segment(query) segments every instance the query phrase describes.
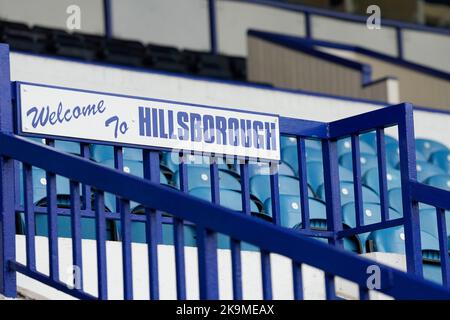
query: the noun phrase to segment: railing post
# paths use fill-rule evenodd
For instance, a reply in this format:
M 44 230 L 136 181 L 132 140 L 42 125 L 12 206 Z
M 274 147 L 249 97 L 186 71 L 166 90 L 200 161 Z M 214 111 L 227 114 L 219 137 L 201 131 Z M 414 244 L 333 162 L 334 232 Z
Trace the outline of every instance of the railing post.
M 9 262 L 15 260 L 15 226 L 14 195 L 14 160 L 4 157 L 0 157 L 0 171 L 1 175 L 0 188 L 0 265 L 0 293 L 8 297 L 16 297 L 16 273 L 9 266 Z M 9 50 L 8 45 L 0 44 L 0 133 L 13 133 L 13 113 L 11 101 L 11 92 L 10 73 Z
M 413 200 L 411 196 L 411 186 L 410 181 L 417 181 L 414 128 L 413 109 L 412 104 L 403 104 L 404 112 L 398 124 L 400 166 L 401 174 L 402 194 L 403 214 L 405 221 L 404 225 L 405 237 L 405 247 L 407 267 L 407 271 L 420 277 L 423 275 L 422 264 L 421 242 L 420 235 L 420 222 L 418 202 Z

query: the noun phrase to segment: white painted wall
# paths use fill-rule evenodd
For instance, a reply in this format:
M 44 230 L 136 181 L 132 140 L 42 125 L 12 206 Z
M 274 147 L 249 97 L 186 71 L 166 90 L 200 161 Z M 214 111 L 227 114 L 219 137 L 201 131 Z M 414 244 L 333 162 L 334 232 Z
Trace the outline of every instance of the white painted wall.
M 305 36 L 305 27 L 304 14 L 299 12 L 295 12 L 262 5 L 226 0 L 216 0 L 217 14 L 217 26 L 218 48 L 221 53 L 232 55 L 247 56 L 247 30 L 252 29 L 275 32 L 291 35 L 301 36 Z
M 104 12 L 102 0 L 41 0 L 37 1 L 23 0 L 0 0 L 0 19 L 23 22 L 32 25 L 39 25 L 53 28 L 66 29 L 66 21 L 69 16 L 66 12 L 68 6 L 73 5 L 78 5 L 81 10 L 81 32 L 85 33 L 102 35 L 105 32 L 104 27 Z
M 146 43 L 150 43 L 173 46 L 198 50 L 209 50 L 210 46 L 209 33 L 209 25 L 208 2 L 207 0 L 135 0 L 111 0 L 112 10 L 113 35 L 118 38 L 133 39 Z
M 395 28 L 384 26 L 379 30 L 371 30 L 367 28 L 366 24 L 358 22 L 352 22 L 326 17 L 311 15 L 311 27 L 313 39 L 324 40 L 340 43 L 360 46 L 393 56 L 397 56 L 397 45 Z
M 380 108 L 380 106 L 375 104 L 296 93 L 273 89 L 265 89 L 238 84 L 213 81 L 169 75 L 96 65 L 24 54 L 11 53 L 11 76 L 13 81 L 23 81 L 92 90 L 194 103 L 253 111 L 259 111 L 310 120 L 325 121 L 330 121 L 366 112 Z M 415 111 L 415 128 L 417 137 L 424 137 L 438 140 L 450 146 L 450 129 L 448 125 L 450 119 L 450 115 L 446 114 L 420 111 Z
M 258 252 L 242 251 L 242 269 L 243 299 L 248 300 L 262 300 L 262 291 L 260 257 Z M 292 264 L 290 259 L 276 254 L 271 254 L 271 269 L 273 296 L 275 300 L 293 299 L 292 272 Z M 175 260 L 173 246 L 158 245 L 158 256 L 160 299 L 167 300 L 176 299 Z M 106 245 L 107 251 L 107 275 L 108 295 L 109 299 L 117 300 L 123 298 L 123 287 L 121 243 L 108 241 Z M 133 289 L 134 299 L 149 299 L 148 256 L 147 246 L 143 244 L 132 243 Z M 97 273 L 96 242 L 92 240 L 82 240 L 83 266 L 83 285 L 85 292 L 97 296 Z M 20 291 L 30 297 L 37 299 L 75 299 L 70 296 L 45 285 L 21 274 L 17 274 L 17 283 Z M 302 274 L 305 300 L 321 300 L 325 298 L 324 275 L 322 271 L 307 265 L 302 265 Z M 232 299 L 231 260 L 230 250 L 218 249 L 219 293 L 219 299 Z M 188 300 L 199 298 L 197 249 L 192 247 L 185 247 L 186 276 L 186 291 Z M 64 283 L 73 284 L 72 251 L 71 239 L 65 238 L 58 238 L 60 279 Z M 38 271 L 45 274 L 49 273 L 48 252 L 48 239 L 44 237 L 36 237 L 35 241 L 37 256 L 36 265 Z M 398 269 L 405 270 L 405 257 L 400 255 L 385 253 L 374 253 L 366 255 L 370 259 L 387 264 Z M 341 278 L 336 278 L 336 291 L 339 296 L 348 299 L 358 299 L 358 289 L 355 284 Z M 16 238 L 16 253 L 17 261 L 26 264 L 25 237 L 19 234 Z M 371 291 L 371 299 L 385 299 L 389 297 Z
M 402 30 L 403 40 L 403 47 L 405 59 L 413 62 L 434 68 L 438 70 L 450 73 L 450 35 L 434 34 L 427 32 L 411 30 Z

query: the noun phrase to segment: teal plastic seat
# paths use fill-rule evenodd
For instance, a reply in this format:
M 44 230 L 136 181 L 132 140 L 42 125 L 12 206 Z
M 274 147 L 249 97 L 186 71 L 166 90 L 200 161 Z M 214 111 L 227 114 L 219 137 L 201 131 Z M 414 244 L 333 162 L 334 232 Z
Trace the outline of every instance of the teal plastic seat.
M 302 224 L 301 213 L 301 209 L 300 200 L 298 196 L 288 195 L 280 195 L 279 202 L 280 200 L 280 225 L 284 227 L 293 228 L 297 225 Z M 324 203 L 318 200 L 309 197 L 309 213 L 311 224 L 312 226 L 317 221 L 322 220 L 326 222 L 326 207 Z M 264 206 L 264 210 L 272 217 L 272 204 L 271 197 L 265 201 Z
M 369 169 L 376 168 L 378 164 L 377 156 L 372 154 L 360 153 L 360 163 L 361 173 L 362 177 Z M 351 153 L 346 153 L 342 155 L 339 157 L 339 161 L 340 165 L 348 170 L 352 171 L 353 169 L 353 164 L 352 153 L 350 152 Z
M 254 176 L 261 175 L 270 175 L 272 170 L 271 169 L 268 163 L 262 162 L 251 162 L 248 164 L 248 168 L 249 176 L 250 178 Z M 285 163 L 281 162 L 278 166 L 278 174 L 281 175 L 291 176 L 295 176 L 295 173 L 293 169 Z
M 381 230 L 374 231 L 370 234 L 367 240 L 371 242 L 371 251 L 376 252 L 389 252 L 394 253 L 405 254 L 405 235 L 403 227 L 398 226 L 390 228 Z M 422 251 L 439 251 L 439 244 L 438 239 L 433 236 L 425 231 L 420 231 L 421 237 Z
M 258 199 L 263 203 L 271 196 L 270 176 L 266 175 L 260 176 L 255 176 L 250 179 L 250 193 Z M 294 177 L 279 175 L 279 195 L 290 195 L 299 196 L 300 194 L 299 180 Z M 308 188 L 308 196 L 313 197 L 315 196 L 311 189 Z
M 425 181 L 432 176 L 441 175 L 445 174 L 445 172 L 437 166 L 430 163 L 429 162 L 417 161 L 416 165 L 417 175 L 417 179 L 420 183 Z
M 234 190 L 224 189 L 219 189 L 220 203 L 221 205 L 235 211 L 242 211 L 242 193 Z M 211 201 L 211 188 L 199 187 L 193 189 L 189 191 L 189 194 L 207 201 Z M 260 212 L 254 201 L 250 200 L 250 208 L 251 212 Z
M 363 203 L 363 213 L 364 225 L 369 225 L 381 222 L 381 206 L 377 203 Z M 356 228 L 356 211 L 354 202 L 346 203 L 342 208 L 342 215 L 343 223 L 346 227 L 351 228 Z M 367 239 L 370 234 L 369 232 L 365 233 L 359 234 L 357 236 L 362 245 L 363 253 L 365 250 L 365 244 Z M 403 217 L 394 210 L 390 209 L 389 212 L 389 219 L 392 220 L 397 219 Z
M 284 135 L 280 136 L 280 140 L 281 150 L 283 151 L 285 148 L 294 146 L 295 148 L 297 145 L 297 139 L 296 137 L 288 136 L 282 136 Z M 321 148 L 321 141 L 316 139 L 305 139 L 305 147 L 320 150 Z
M 83 217 L 81 220 L 81 236 L 83 239 L 87 239 L 96 240 L 96 232 L 95 219 Z M 71 229 L 71 217 L 66 215 L 58 215 L 57 220 L 57 229 L 58 237 L 71 238 L 72 234 Z M 47 214 L 41 214 L 39 213 L 35 215 L 36 231 L 36 236 L 48 236 L 48 218 Z M 107 240 L 114 240 L 114 236 L 113 227 L 109 220 L 107 221 Z
M 137 161 L 124 159 L 123 162 L 123 170 L 124 172 L 138 177 L 143 178 L 143 164 L 141 161 Z M 108 210 L 112 212 L 116 212 L 116 198 L 113 194 L 105 193 L 104 198 L 105 206 Z M 101 162 L 101 164 L 109 167 L 114 169 L 114 160 L 110 159 Z M 168 180 L 160 170 L 160 183 L 164 185 L 168 185 L 169 184 Z M 130 203 L 130 211 L 134 211 L 133 210 L 140 205 L 132 200 Z
M 368 187 L 379 195 L 380 194 L 379 185 L 379 175 L 378 168 L 373 168 L 368 170 L 363 177 L 363 184 Z M 401 175 L 400 171 L 392 168 L 387 168 L 386 178 L 388 190 L 396 188 L 401 188 Z
M 450 191 L 450 174 L 446 174 L 444 175 L 439 175 L 433 176 L 429 178 L 426 180 L 426 184 L 427 184 L 434 187 L 439 188 Z
M 349 138 L 344 138 L 346 139 L 341 139 L 337 141 L 337 146 L 338 156 L 340 156 L 346 153 L 351 152 L 352 148 L 351 147 L 351 139 Z M 374 148 L 373 148 L 365 142 L 360 140 L 360 152 L 363 153 L 369 154 L 376 155 L 376 152 Z
M 370 146 L 375 150 L 377 150 L 377 142 L 376 133 L 374 132 L 370 132 L 360 135 L 360 141 L 362 141 L 369 145 Z M 394 143 L 398 144 L 398 140 L 388 135 L 384 135 L 385 145 L 389 144 L 390 143 Z
M 69 141 L 55 140 L 55 148 L 60 151 L 62 151 L 73 154 L 77 155 L 81 154 L 80 149 L 80 144 L 75 142 Z
M 114 148 L 111 146 L 94 144 L 90 146 L 91 159 L 97 162 L 104 163 L 104 162 L 114 160 Z M 142 149 L 132 148 L 123 148 L 122 150 L 124 162 L 126 160 L 141 162 L 143 161 L 142 153 Z
M 430 162 L 439 167 L 444 171 L 448 173 L 450 173 L 450 151 L 448 150 L 441 150 L 432 153 L 429 160 Z
M 322 162 L 315 161 L 311 162 L 307 162 L 306 166 L 307 168 L 307 180 L 313 191 L 318 195 L 319 187 L 324 184 L 324 179 L 323 166 Z M 339 165 L 339 177 L 340 181 L 353 181 L 353 172 Z
M 429 139 L 425 139 L 419 138 L 420 139 L 416 139 L 415 146 L 416 144 L 416 150 L 422 154 L 425 158 L 427 160 L 430 158 L 431 154 L 437 151 L 446 150 L 448 150 L 447 146 L 441 143 L 434 140 Z
M 281 160 L 289 165 L 294 171 L 297 176 L 298 176 L 299 172 L 297 147 L 295 146 L 289 146 L 291 147 L 287 147 L 282 151 L 281 156 Z M 306 161 L 308 162 L 313 161 L 322 162 L 322 151 L 318 150 L 319 149 L 310 148 L 306 147 L 308 148 L 305 148 L 305 153 Z
M 168 168 L 171 172 L 175 172 L 179 171 L 180 158 L 178 153 L 172 152 L 163 152 L 162 155 L 161 164 Z M 210 164 L 210 157 L 208 156 L 197 155 L 189 154 L 191 155 L 186 155 L 184 160 L 186 165 L 189 167 L 200 167 L 209 168 Z M 233 164 L 234 159 L 230 158 L 229 159 L 225 158 L 218 158 L 217 161 L 219 169 L 227 170 L 231 169 L 228 163 Z
M 206 187 L 210 188 L 211 184 L 210 175 L 210 170 L 209 166 L 207 167 L 189 166 L 187 170 L 188 180 L 188 184 L 189 190 L 200 187 Z M 219 182 L 220 188 L 232 190 L 241 190 L 241 186 L 240 182 L 236 179 L 235 175 L 229 171 L 220 169 L 219 172 Z M 175 171 L 174 178 L 175 186 L 179 189 L 180 183 L 179 171 Z
M 405 236 L 403 227 L 400 226 L 372 232 L 368 238 L 368 242 L 370 243 L 370 251 L 375 252 L 387 252 L 401 254 L 405 254 Z M 437 238 L 426 232 L 422 231 L 420 232 L 421 238 L 423 266 L 423 273 L 425 279 L 438 283 L 442 283 L 439 258 L 439 242 Z
M 432 235 L 437 238 L 438 238 L 437 219 L 436 213 L 436 209 L 432 208 L 425 208 L 427 209 L 422 209 L 419 211 L 420 215 L 420 222 L 421 230 L 426 232 Z M 450 221 L 449 212 L 446 212 L 446 226 L 447 234 L 450 235 Z
M 354 194 L 354 186 L 352 182 L 340 182 L 340 191 L 341 207 L 348 203 L 355 201 Z M 363 185 L 362 188 L 362 194 L 363 202 L 368 203 L 379 203 L 380 201 L 379 197 L 374 191 Z M 326 201 L 325 196 L 325 190 L 323 184 L 319 189 L 318 194 L 320 198 L 324 201 Z
M 389 166 L 396 169 L 399 169 L 400 158 L 399 151 L 399 147 L 398 143 L 390 143 L 386 145 L 385 150 L 386 156 L 387 166 Z M 419 152 L 416 149 L 416 160 L 419 161 L 426 161 L 426 159 L 423 154 Z

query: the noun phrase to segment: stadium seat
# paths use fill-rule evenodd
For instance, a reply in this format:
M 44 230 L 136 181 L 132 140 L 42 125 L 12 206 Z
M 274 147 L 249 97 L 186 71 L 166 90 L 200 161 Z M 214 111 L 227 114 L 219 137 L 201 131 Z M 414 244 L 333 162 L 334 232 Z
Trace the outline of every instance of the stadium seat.
M 254 176 L 261 175 L 270 175 L 271 173 L 271 169 L 268 163 L 262 162 L 251 162 L 248 164 L 248 168 L 249 176 L 250 178 Z M 280 175 L 291 176 L 295 176 L 295 173 L 292 168 L 288 165 L 284 163 L 280 163 L 278 167 L 278 174 Z
M 146 48 L 146 52 L 145 63 L 149 66 L 154 69 L 172 72 L 181 73 L 186 73 L 186 67 L 183 61 L 183 54 L 174 47 L 158 46 L 160 45 L 149 44 Z
M 55 147 L 57 150 L 73 154 L 78 155 L 80 155 L 80 144 L 75 142 L 58 140 L 55 140 Z
M 405 235 L 403 227 L 399 226 L 386 229 L 374 231 L 370 234 L 367 240 L 369 245 L 370 252 L 387 252 L 403 254 L 405 253 Z M 438 239 L 433 236 L 425 231 L 420 232 L 421 235 L 422 251 L 439 251 L 439 244 Z
M 289 165 L 298 177 L 299 171 L 298 161 L 297 146 L 288 146 L 283 149 L 281 153 L 281 160 L 285 163 Z M 322 162 L 322 152 L 315 148 L 305 147 L 305 153 L 306 161 L 309 162 L 311 161 Z
M 361 176 L 362 176 L 370 169 L 377 167 L 377 156 L 376 156 L 372 154 L 360 153 L 360 160 Z M 352 154 L 351 152 L 343 154 L 339 158 L 339 162 L 341 166 L 351 171 L 353 171 L 353 163 Z
M 369 225 L 381 222 L 381 206 L 377 203 L 363 203 L 363 215 L 364 225 Z M 343 223 L 346 227 L 351 228 L 356 228 L 356 210 L 354 202 L 349 202 L 342 207 L 342 215 Z M 362 245 L 363 251 L 365 251 L 365 244 L 368 237 L 370 233 L 363 233 L 357 235 Z M 390 209 L 389 212 L 389 220 L 392 220 L 403 217 L 394 210 Z
M 340 192 L 341 207 L 348 203 L 355 201 L 354 194 L 354 184 L 351 182 L 341 182 L 340 187 L 341 193 Z M 368 203 L 379 203 L 380 200 L 378 195 L 373 191 L 363 185 L 362 188 L 363 202 Z M 325 196 L 325 192 L 324 185 L 319 187 L 318 194 L 319 198 L 326 202 Z
M 337 141 L 337 146 L 338 156 L 340 156 L 346 153 L 351 152 L 352 148 L 351 147 L 351 139 L 349 138 L 344 138 L 346 139 L 341 139 Z M 363 141 L 360 140 L 360 152 L 363 153 L 369 154 L 376 155 L 376 151 L 369 145 Z
M 420 183 L 425 181 L 432 176 L 441 175 L 446 174 L 443 170 L 436 166 L 428 162 L 418 161 L 417 161 L 416 165 L 417 175 L 417 179 Z
M 436 209 L 434 208 L 425 208 L 427 209 L 422 209 L 419 211 L 420 215 L 420 220 L 421 230 L 426 232 L 438 238 L 438 235 Z M 447 235 L 450 235 L 450 217 L 449 212 L 446 212 L 446 225 Z
M 280 225 L 284 227 L 293 228 L 298 225 L 301 225 L 302 221 L 301 216 L 301 208 L 299 196 L 291 195 L 280 195 L 279 202 L 280 200 Z M 316 225 L 321 220 L 326 222 L 326 208 L 324 204 L 320 201 L 316 199 L 309 198 L 309 206 L 310 220 L 311 226 Z M 264 210 L 272 217 L 272 204 L 271 197 L 264 202 Z
M 431 186 L 443 189 L 450 191 L 450 174 L 445 174 L 447 175 L 439 175 L 433 176 L 427 179 L 425 183 Z
M 203 76 L 218 78 L 223 79 L 231 79 L 233 78 L 230 67 L 230 63 L 227 57 L 220 55 L 203 52 L 188 50 L 184 50 L 183 54 L 184 56 L 185 62 L 190 72 Z
M 246 81 L 247 79 L 247 71 L 246 60 L 245 58 L 237 57 L 230 57 L 230 66 L 233 77 L 234 80 L 241 81 Z
M 385 149 L 386 155 L 387 165 L 393 168 L 398 169 L 399 169 L 399 161 L 400 163 L 399 150 L 398 143 L 391 143 L 387 144 Z M 416 160 L 419 161 L 426 161 L 426 160 L 422 153 L 421 153 L 416 150 Z
M 437 151 L 445 150 L 449 149 L 443 144 L 433 140 L 429 139 L 416 139 L 416 150 L 422 154 L 427 161 L 430 158 L 431 154 Z
M 270 176 L 265 175 L 260 176 L 255 176 L 250 179 L 250 193 L 257 198 L 263 203 L 271 196 Z M 292 195 L 299 196 L 300 194 L 299 180 L 294 177 L 279 175 L 279 195 Z M 310 197 L 314 197 L 312 190 L 308 189 L 308 193 Z
M 71 230 L 71 217 L 67 215 L 58 215 L 57 222 L 57 227 L 58 237 L 71 238 L 72 233 Z M 95 221 L 93 218 L 81 218 L 81 236 L 83 239 L 87 239 L 96 240 Z M 48 237 L 48 221 L 47 214 L 42 214 L 38 213 L 35 217 L 36 229 L 36 235 Z M 112 240 L 114 239 L 111 225 L 108 221 L 107 226 L 107 240 Z
M 103 43 L 103 45 L 101 53 L 101 57 L 103 61 L 110 63 L 128 66 L 135 66 L 139 67 L 143 65 L 145 54 L 145 48 L 140 42 L 115 39 L 106 39 Z
M 370 132 L 360 135 L 360 141 L 362 141 L 369 145 L 370 146 L 376 151 L 377 149 L 377 142 L 376 133 L 374 132 Z M 398 143 L 397 139 L 385 134 L 384 138 L 385 142 L 385 145 L 392 143 L 398 144 Z
M 441 150 L 435 152 L 431 154 L 429 161 L 441 168 L 444 172 L 450 173 L 450 151 L 448 150 Z
M 27 25 L 20 23 L 10 23 L 2 22 L 0 25 L 0 41 L 8 44 L 12 50 L 33 52 L 36 53 L 44 52 L 46 48 L 46 44 L 45 39 L 40 38 L 29 29 Z
M 63 32 L 53 32 L 51 38 L 51 50 L 56 54 L 62 56 L 81 59 L 89 61 L 96 59 L 98 55 L 98 48 L 90 43 L 86 43 L 81 35 L 77 34 L 71 34 Z
M 297 146 L 297 138 L 292 136 L 288 136 L 282 135 L 280 136 L 280 140 L 281 150 L 282 150 L 287 147 L 296 146 Z M 320 140 L 310 139 L 305 139 L 305 148 L 309 148 L 314 149 L 321 150 L 321 142 Z
M 106 161 L 114 160 L 114 149 L 112 146 L 102 145 L 90 145 L 90 151 L 91 157 L 94 161 L 102 163 Z M 142 150 L 135 148 L 123 148 L 122 150 L 123 160 L 126 160 L 142 162 L 143 161 L 142 154 Z
M 210 167 L 205 167 L 189 166 L 187 172 L 188 178 L 188 182 L 189 190 L 200 187 L 205 187 L 210 188 L 211 184 L 210 177 Z M 241 190 L 241 185 L 234 175 L 228 171 L 219 169 L 219 182 L 220 188 L 232 190 Z M 174 181 L 177 188 L 180 186 L 179 171 L 176 171 L 174 175 Z
M 219 189 L 220 204 L 223 206 L 235 211 L 242 211 L 242 196 L 241 192 L 233 190 L 225 189 Z M 193 189 L 189 191 L 189 194 L 207 201 L 211 201 L 211 189 L 206 187 L 199 187 Z M 259 212 L 259 210 L 255 203 L 251 199 L 250 204 L 250 208 L 251 212 Z
M 319 187 L 324 184 L 323 166 L 323 162 L 313 161 L 311 162 L 307 162 L 306 167 L 307 165 L 307 180 L 313 191 L 318 195 Z M 353 172 L 344 168 L 339 165 L 339 175 L 340 181 L 353 181 Z
M 363 177 L 363 184 L 368 187 L 374 191 L 378 194 L 380 194 L 379 185 L 379 175 L 378 168 L 373 168 L 368 170 Z M 401 187 L 401 176 L 400 171 L 389 167 L 387 169 L 386 178 L 388 190 Z

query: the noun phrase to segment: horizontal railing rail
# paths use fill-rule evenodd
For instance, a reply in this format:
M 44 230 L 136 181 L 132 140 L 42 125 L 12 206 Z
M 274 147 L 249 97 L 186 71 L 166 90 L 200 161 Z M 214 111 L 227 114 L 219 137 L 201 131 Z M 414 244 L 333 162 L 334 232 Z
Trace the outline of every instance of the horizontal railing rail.
M 95 188 L 97 192 L 112 192 L 126 201 L 132 200 L 154 209 L 169 212 L 181 219 L 195 223 L 199 229 L 209 233 L 223 233 L 239 241 L 244 241 L 258 246 L 262 251 L 284 255 L 298 264 L 306 264 L 319 268 L 329 274 L 347 279 L 362 287 L 366 286 L 368 267 L 377 264 L 381 272 L 381 292 L 399 298 L 450 299 L 450 292 L 438 285 L 419 279 L 400 271 L 332 247 L 314 240 L 308 239 L 297 233 L 235 212 L 220 206 L 187 195 L 180 192 L 113 169 L 102 166 L 76 156 L 69 155 L 51 148 L 34 143 L 13 135 L 1 133 L 0 138 L 0 155 L 10 158 L 44 169 L 48 172 L 69 178 L 73 182 L 86 184 Z M 203 265 L 206 276 L 202 279 L 205 283 L 200 283 L 200 298 L 219 298 L 213 284 L 217 284 L 217 265 L 208 258 L 214 259 L 215 245 L 206 238 L 199 242 L 199 263 Z M 44 282 L 43 276 L 28 268 L 13 261 L 12 265 L 14 269 L 27 275 L 34 274 L 36 278 Z M 60 282 L 57 288 L 86 299 L 90 296 L 79 290 L 64 288 Z M 127 228 L 130 220 L 122 218 L 123 228 Z M 56 278 L 46 282 L 51 285 L 58 283 Z M 129 291 L 125 296 L 132 297 Z M 131 276 L 126 274 L 124 269 L 124 277 Z M 132 288 L 125 286 L 125 291 Z

